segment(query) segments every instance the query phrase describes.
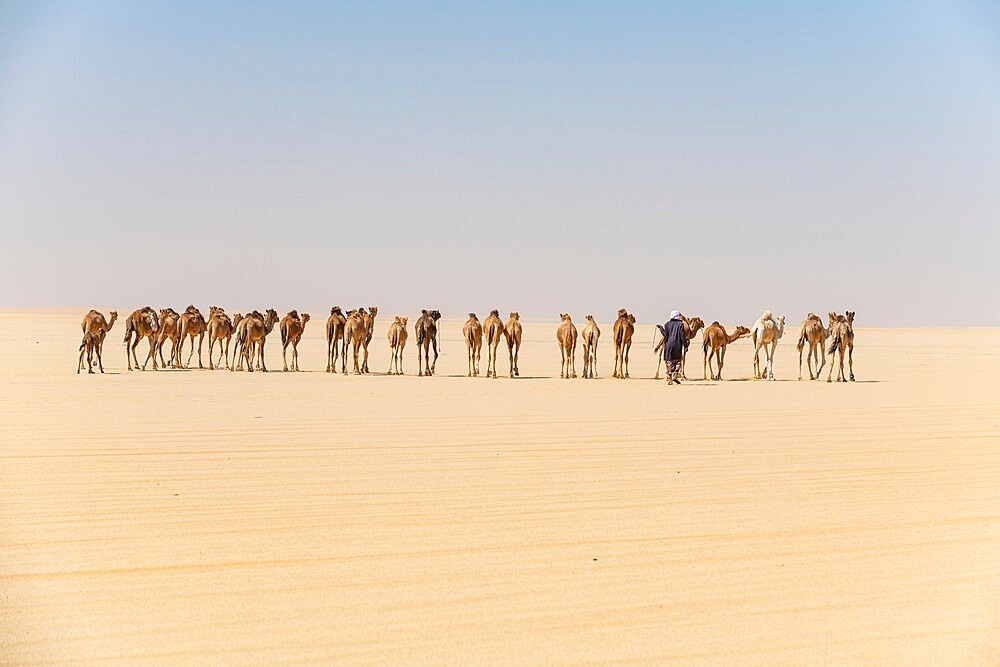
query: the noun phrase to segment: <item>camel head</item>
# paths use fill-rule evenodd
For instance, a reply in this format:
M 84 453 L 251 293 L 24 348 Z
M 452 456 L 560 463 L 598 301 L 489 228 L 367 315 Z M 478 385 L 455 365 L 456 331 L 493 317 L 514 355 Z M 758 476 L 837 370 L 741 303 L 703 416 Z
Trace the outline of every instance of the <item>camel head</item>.
M 309 321 L 310 317 L 309 313 L 303 313 L 301 317 L 301 320 L 303 325 Z
M 748 336 L 752 333 L 750 329 L 746 327 L 742 326 L 737 326 L 734 332 L 734 341 L 746 336 Z
M 369 306 L 369 313 L 372 318 L 376 317 L 377 316 L 378 308 L 377 306 Z
M 510 314 L 510 319 L 517 320 L 519 320 L 519 313 L 513 310 Z
M 628 320 L 631 324 L 635 324 L 636 320 L 635 316 L 633 314 L 629 314 L 628 316 Z
M 779 316 L 777 319 L 777 330 L 779 334 L 783 333 L 783 330 L 785 322 L 785 316 Z
M 853 327 L 853 324 L 855 316 L 855 311 L 846 311 L 846 318 L 848 323 Z
M 703 321 L 699 316 L 694 316 L 687 321 L 692 332 L 695 332 L 705 326 Z
M 585 320 L 589 322 L 594 322 L 594 318 L 592 314 L 589 314 L 585 316 Z
M 566 313 L 561 313 L 559 318 L 563 321 L 570 321 L 571 319 L 570 315 Z
M 272 327 L 277 322 L 279 318 L 277 312 L 271 308 L 266 309 L 266 317 L 264 321 L 265 327 L 268 328 Z
M 110 313 L 109 323 L 109 327 L 115 322 L 118 316 L 118 312 L 115 310 L 111 310 Z
M 402 317 L 397 317 L 397 319 L 401 325 L 405 328 L 408 322 L 408 317 L 404 316 L 400 316 Z
M 433 320 L 436 321 L 441 319 L 442 315 L 440 311 L 436 309 L 429 311 L 429 313 Z
M 239 313 L 235 313 L 233 316 L 232 320 L 232 324 L 234 327 L 239 324 L 240 321 L 244 318 L 243 314 Z

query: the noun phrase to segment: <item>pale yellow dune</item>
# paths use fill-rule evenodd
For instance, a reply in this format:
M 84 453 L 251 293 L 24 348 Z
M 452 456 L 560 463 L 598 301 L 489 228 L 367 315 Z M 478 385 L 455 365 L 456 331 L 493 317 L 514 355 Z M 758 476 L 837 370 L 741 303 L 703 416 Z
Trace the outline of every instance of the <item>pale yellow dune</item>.
M 653 380 L 652 327 L 638 326 L 629 381 L 613 381 L 610 324 L 603 324 L 598 381 L 559 381 L 555 324 L 525 321 L 520 380 L 466 379 L 460 321 L 446 322 L 438 378 L 387 377 L 386 313 L 377 320 L 369 378 L 324 374 L 323 313 L 314 313 L 301 348 L 302 374 L 281 373 L 279 335 L 268 340 L 269 374 L 190 371 L 126 373 L 121 319 L 107 339 L 104 376 L 75 375 L 81 312 L 0 313 L 0 662 L 249 663 L 302 662 L 603 664 L 685 662 L 747 664 L 937 663 L 996 664 L 1000 657 L 1000 332 L 994 330 L 858 330 L 854 385 L 796 382 L 795 320 L 777 349 L 776 382 L 750 382 L 751 346 L 744 339 L 729 349 L 724 383 L 693 381 L 675 388 Z M 689 377 L 701 378 L 700 334 L 689 359 Z M 416 372 L 416 345 L 411 334 L 404 370 Z

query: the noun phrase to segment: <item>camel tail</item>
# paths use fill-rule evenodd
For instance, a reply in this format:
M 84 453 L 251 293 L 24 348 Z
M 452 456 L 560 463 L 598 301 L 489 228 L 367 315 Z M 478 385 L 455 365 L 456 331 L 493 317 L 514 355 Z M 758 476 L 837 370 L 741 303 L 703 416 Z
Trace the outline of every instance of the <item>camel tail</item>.
M 827 354 L 834 354 L 843 345 L 841 333 L 838 329 L 838 331 L 834 333 L 833 340 L 828 350 Z
M 709 349 L 710 345 L 708 340 L 707 337 L 703 336 L 703 344 L 702 346 L 703 350 L 703 354 L 708 354 Z
M 804 330 L 800 333 L 800 337 L 798 341 L 796 346 L 797 350 L 801 352 L 805 345 L 807 337 Z
M 283 324 L 280 328 L 281 338 L 283 346 L 287 343 L 287 325 Z
M 134 328 L 134 326 L 131 320 L 126 323 L 126 327 L 124 339 L 124 343 L 127 347 L 131 341 L 132 335 Z

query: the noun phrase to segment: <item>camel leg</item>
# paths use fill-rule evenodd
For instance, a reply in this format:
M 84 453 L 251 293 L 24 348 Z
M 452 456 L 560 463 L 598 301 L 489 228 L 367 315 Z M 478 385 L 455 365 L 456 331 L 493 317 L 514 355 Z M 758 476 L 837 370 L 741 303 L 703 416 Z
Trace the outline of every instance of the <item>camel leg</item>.
M 625 347 L 624 354 L 624 378 L 630 378 L 628 369 L 629 363 L 629 358 L 631 343 L 627 343 Z
M 688 349 L 686 345 L 682 352 L 681 367 L 681 371 L 680 373 L 681 379 L 686 380 L 688 379 L 686 375 L 686 356 Z
M 519 351 L 520 343 L 517 343 L 514 348 L 514 376 L 517 377 L 519 376 L 519 368 L 518 363 Z
M 283 367 L 283 372 L 288 372 L 289 368 L 287 364 L 286 355 L 288 344 L 287 338 L 283 343 L 282 351 Z
M 85 346 L 80 347 L 80 352 L 78 364 L 77 374 L 80 374 L 83 365 L 83 361 L 85 354 Z
M 434 354 L 433 360 L 431 364 L 431 374 L 433 375 L 436 371 L 436 362 L 439 356 L 439 352 L 437 338 L 435 337 L 431 342 Z
M 195 351 L 195 347 L 193 335 L 190 339 L 190 347 L 189 356 L 187 361 L 184 365 L 185 368 L 189 368 L 191 360 Z
M 570 361 L 571 375 L 572 378 L 578 378 L 577 373 L 575 369 L 575 359 L 576 343 L 574 342 L 571 347 L 569 361 Z
M 767 357 L 768 379 L 770 380 L 774 380 L 773 369 L 773 364 L 777 343 L 776 339 L 771 343 Z
M 369 353 L 367 341 L 363 345 L 363 358 L 362 373 L 369 373 L 368 362 Z
M 142 369 L 145 370 L 147 363 L 152 359 L 152 366 L 153 370 L 157 370 L 157 364 L 155 356 L 155 341 L 151 335 L 149 338 L 149 351 L 146 358 L 143 363 Z
M 593 378 L 599 378 L 599 375 L 596 369 L 597 367 L 598 356 L 597 355 L 597 344 L 594 344 L 592 350 L 592 357 L 590 369 L 592 379 Z
M 103 374 L 104 372 L 102 360 L 102 350 L 103 340 L 97 346 L 95 351 L 100 372 Z M 853 380 L 853 373 L 852 378 Z
M 204 369 L 202 358 L 202 349 L 204 336 L 204 332 L 199 334 L 198 348 L 199 364 L 199 369 Z
M 849 374 L 850 372 L 849 378 L 851 382 L 855 382 L 855 377 L 853 371 L 853 343 L 848 344 L 848 352 Z
M 560 343 L 561 362 L 560 369 L 560 378 L 567 377 L 565 372 L 566 368 L 566 359 L 565 355 L 566 351 L 564 346 Z

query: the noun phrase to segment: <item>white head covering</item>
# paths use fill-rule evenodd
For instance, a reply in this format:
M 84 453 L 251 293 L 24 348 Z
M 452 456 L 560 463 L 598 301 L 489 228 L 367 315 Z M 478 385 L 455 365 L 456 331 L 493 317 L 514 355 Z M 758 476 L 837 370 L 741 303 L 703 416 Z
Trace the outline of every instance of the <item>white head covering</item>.
M 673 310 L 670 314 L 670 319 L 672 320 L 677 319 L 680 317 L 681 313 L 677 310 Z

